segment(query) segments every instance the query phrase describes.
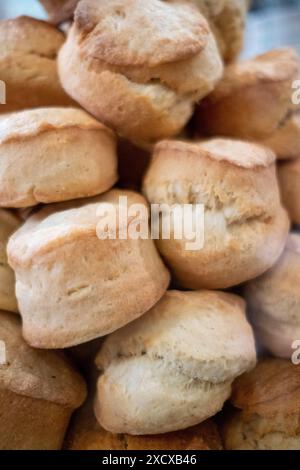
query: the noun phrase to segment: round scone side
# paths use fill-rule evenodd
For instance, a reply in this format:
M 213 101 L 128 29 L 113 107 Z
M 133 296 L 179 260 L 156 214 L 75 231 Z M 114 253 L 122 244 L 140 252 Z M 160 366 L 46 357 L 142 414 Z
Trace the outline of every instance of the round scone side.
M 96 363 L 101 372 L 98 382 L 95 404 L 95 412 L 100 425 L 110 432 L 134 434 L 151 434 L 164 433 L 189 427 L 205 420 L 219 411 L 230 394 L 232 379 L 254 366 L 256 358 L 254 340 L 251 328 L 245 317 L 245 305 L 242 299 L 231 294 L 208 291 L 190 292 L 168 291 L 155 307 L 144 316 L 109 336 L 105 341 L 96 359 Z
M 300 224 L 300 160 L 300 156 L 296 159 L 280 163 L 278 166 L 278 175 L 280 188 L 283 204 L 287 210 L 291 220 L 295 224 Z

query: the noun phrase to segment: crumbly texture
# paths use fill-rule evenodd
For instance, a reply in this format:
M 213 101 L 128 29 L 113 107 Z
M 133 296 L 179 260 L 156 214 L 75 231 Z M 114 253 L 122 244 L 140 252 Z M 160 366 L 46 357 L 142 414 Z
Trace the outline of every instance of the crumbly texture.
M 121 134 L 131 140 L 139 142 L 150 142 L 180 132 L 192 114 L 193 103 L 210 92 L 221 77 L 223 68 L 215 40 L 204 17 L 199 13 L 194 5 L 185 2 L 153 0 L 151 3 L 140 0 L 115 0 L 109 1 L 84 0 L 79 3 L 75 13 L 75 20 L 67 39 L 59 54 L 59 70 L 62 83 L 68 93 L 90 112 Z
M 6 312 L 0 311 L 0 337 L 5 349 L 5 361 L 0 366 L 0 389 L 1 403 L 0 424 L 1 428 L 0 445 L 1 449 L 57 449 L 61 447 L 68 422 L 73 410 L 81 405 L 86 395 L 86 387 L 81 377 L 71 366 L 65 356 L 57 352 L 34 350 L 27 345 L 22 337 L 21 330 L 21 324 L 18 318 Z
M 43 5 L 45 9 L 48 14 L 49 21 L 55 24 L 59 24 L 72 18 L 76 7 L 79 1 L 80 0 L 39 0 L 42 5 Z
M 278 173 L 280 189 L 283 203 L 287 210 L 289 214 L 291 221 L 295 224 L 300 224 L 300 156 L 296 159 L 292 160 L 282 163 L 278 165 Z
M 51 24 L 28 17 L 23 16 L 12 19 L 0 21 L 0 40 L 1 44 L 0 59 L 0 75 L 6 86 L 6 104 L 0 106 L 0 112 L 4 113 L 42 106 L 69 106 L 74 104 L 73 100 L 65 93 L 59 81 L 56 60 L 57 54 L 65 39 L 64 35 Z
M 6 248 L 9 237 L 17 230 L 21 222 L 15 215 L 0 208 L 0 309 L 12 312 L 18 312 L 18 308 L 15 293 L 15 277 L 13 272 L 8 263 L 7 259 Z
M 274 163 L 275 155 L 269 150 L 260 146 L 244 142 L 219 139 L 215 139 L 206 142 L 194 143 L 179 141 L 163 141 L 155 146 L 153 158 L 144 180 L 143 191 L 150 203 L 166 204 L 204 204 L 204 246 L 199 250 L 186 250 L 187 239 L 177 240 L 172 236 L 168 239 L 160 238 L 157 243 L 159 250 L 172 270 L 175 279 L 181 286 L 194 289 L 203 288 L 218 289 L 236 285 L 260 275 L 274 264 L 283 250 L 289 227 L 287 215 L 281 207 Z
M 240 138 L 259 141 L 264 141 L 274 135 L 286 120 L 291 111 L 291 97 L 292 83 L 299 77 L 300 63 L 296 51 L 288 48 L 275 49 L 250 60 L 239 62 L 228 66 L 222 79 L 214 90 L 199 106 L 196 119 L 196 129 L 199 134 Z
M 293 233 L 289 237 L 284 251 L 277 263 L 268 271 L 260 277 L 247 284 L 244 290 L 249 310 L 251 320 L 255 326 L 256 333 L 262 345 L 276 356 L 290 358 L 293 352 L 292 345 L 294 341 L 299 339 L 300 335 L 300 294 L 299 290 L 300 280 L 300 235 Z
M 0 121 L 0 207 L 29 207 L 41 203 L 57 202 L 91 196 L 103 193 L 112 187 L 117 179 L 117 168 L 116 139 L 113 132 L 90 116 L 85 111 L 73 108 L 40 108 L 33 110 L 23 111 L 10 114 Z
M 140 316 L 155 304 L 165 292 L 169 282 L 169 274 L 162 262 L 151 239 L 119 239 L 119 230 L 130 230 L 130 220 L 128 226 L 119 225 L 113 214 L 107 222 L 112 229 L 116 228 L 117 239 L 108 239 L 103 231 L 98 225 L 101 221 L 100 210 L 107 209 L 107 202 L 120 211 L 123 202 L 119 203 L 119 196 L 128 197 L 128 207 L 135 202 L 147 207 L 145 200 L 134 192 L 113 190 L 100 197 L 81 202 L 71 202 L 42 209 L 27 220 L 21 228 L 10 240 L 8 247 L 8 259 L 16 274 L 16 293 L 23 321 L 23 334 L 30 345 L 42 348 L 63 348 L 82 343 L 109 333 Z M 148 222 L 148 214 L 141 214 L 137 220 L 147 226 Z
M 202 422 L 219 411 L 231 392 L 231 382 L 237 376 L 254 366 L 256 357 L 252 330 L 245 317 L 245 305 L 242 299 L 231 294 L 208 291 L 190 292 L 168 291 L 156 306 L 144 316 L 108 337 L 105 341 L 96 359 L 96 363 L 101 372 L 97 387 L 95 406 L 96 417 L 103 428 L 111 432 L 138 435 L 164 433 L 186 428 Z
M 227 420 L 223 428 L 224 443 L 226 449 L 241 450 L 298 450 L 300 443 L 299 425 L 300 413 L 300 380 L 298 366 L 294 365 L 289 361 L 277 359 L 264 359 L 259 362 L 255 369 L 234 381 L 231 402 L 236 409 Z
M 292 111 L 288 116 L 271 136 L 266 139 L 262 141 L 262 143 L 273 150 L 279 160 L 295 159 L 300 156 L 300 111 Z

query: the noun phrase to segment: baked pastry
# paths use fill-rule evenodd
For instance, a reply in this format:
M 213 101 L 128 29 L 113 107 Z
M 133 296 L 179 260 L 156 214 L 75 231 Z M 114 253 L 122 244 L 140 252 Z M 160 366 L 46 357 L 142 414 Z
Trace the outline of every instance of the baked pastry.
M 58 352 L 34 350 L 28 346 L 22 338 L 20 321 L 16 316 L 0 311 L 0 320 L 1 358 L 0 373 L 0 393 L 1 401 L 0 424 L 0 449 L 21 450 L 33 449 L 48 450 L 61 448 L 68 423 L 74 409 L 81 405 L 86 395 L 86 387 L 81 377 L 71 366 L 65 357 Z
M 4 113 L 36 107 L 45 106 L 69 106 L 75 103 L 64 91 L 60 84 L 57 71 L 56 56 L 65 39 L 64 34 L 48 23 L 29 17 L 22 16 L 17 18 L 0 21 L 0 41 L 1 45 L 0 58 L 0 78 L 6 85 L 6 104 L 0 106 L 0 112 Z
M 175 230 L 171 227 L 171 236 L 165 239 L 162 233 L 156 245 L 172 271 L 175 279 L 181 286 L 192 289 L 205 288 L 214 289 L 227 288 L 256 277 L 271 267 L 276 261 L 283 250 L 289 227 L 289 222 L 285 211 L 281 207 L 274 163 L 275 157 L 271 150 L 258 145 L 240 141 L 221 139 L 214 139 L 200 143 L 177 141 L 162 141 L 155 146 L 153 158 L 145 177 L 143 187 L 144 193 L 150 203 L 174 205 L 190 204 L 195 208 L 197 203 L 204 205 L 203 227 L 204 245 L 188 250 L 187 242 L 192 241 L 183 235 L 180 239 L 175 239 Z M 198 226 L 197 231 L 199 237 L 200 231 Z M 187 222 L 182 218 L 183 224 Z
M 111 188 L 117 180 L 117 168 L 116 139 L 112 131 L 83 111 L 75 108 L 40 108 L 11 114 L 0 122 L 0 207 L 27 207 L 42 203 L 56 202 L 97 195 Z
M 118 186 L 129 189 L 140 191 L 142 180 L 151 158 L 151 151 L 136 146 L 127 140 L 123 139 L 118 139 L 118 163 L 119 179 Z
M 88 400 L 76 414 L 69 429 L 64 447 L 68 450 L 167 450 L 220 450 L 222 447 L 220 436 L 217 426 L 212 420 L 208 420 L 196 426 L 185 430 L 161 435 L 139 436 L 134 436 L 123 434 L 112 434 L 106 431 L 100 426 L 95 417 L 93 410 L 93 400 Z
M 220 50 L 225 62 L 231 62 L 240 54 L 243 45 L 246 17 L 250 2 L 246 0 L 193 0 L 194 2 L 199 8 L 201 12 L 208 20 L 211 28 L 216 38 Z
M 278 167 L 278 172 L 279 182 L 283 203 L 287 210 L 289 214 L 291 221 L 295 224 L 300 224 L 300 153 L 299 158 L 279 164 Z
M 278 359 L 263 359 L 257 364 L 256 368 L 240 377 L 233 383 L 233 393 L 231 397 L 231 401 L 235 409 L 223 427 L 223 432 L 225 448 L 232 450 L 299 450 L 300 444 L 299 419 L 300 411 L 300 381 L 299 366 L 294 365 L 289 361 Z
M 80 104 L 99 119 L 128 139 L 140 143 L 155 141 L 161 138 L 178 134 L 192 115 L 194 103 L 209 93 L 221 77 L 223 69 L 222 63 L 215 40 L 206 20 L 192 3 L 185 2 L 154 0 L 147 2 L 143 0 L 81 0 L 75 12 L 75 20 L 66 42 L 60 51 L 58 61 L 61 81 L 66 91 Z
M 293 343 L 300 338 L 300 293 L 299 289 L 300 281 L 300 235 L 296 233 L 290 234 L 284 251 L 277 263 L 268 271 L 260 277 L 252 281 L 245 286 L 245 294 L 251 317 L 258 339 L 262 345 L 276 356 L 286 358 L 290 358 L 293 352 Z
M 300 133 L 299 116 L 295 117 L 294 114 L 299 112 L 292 104 L 292 83 L 299 77 L 300 65 L 299 59 L 294 49 L 284 48 L 270 51 L 251 60 L 244 61 L 228 66 L 222 79 L 215 89 L 200 105 L 197 111 L 196 122 L 196 129 L 199 134 L 213 136 L 218 135 L 253 140 L 269 145 L 280 158 L 292 157 L 299 148 Z
M 8 240 L 11 235 L 20 225 L 20 220 L 13 214 L 0 208 L 0 309 L 17 313 L 18 309 L 15 293 L 15 279 L 14 274 L 7 262 L 6 247 Z
M 55 24 L 59 24 L 72 18 L 75 9 L 79 1 L 80 0 L 40 0 L 40 2 L 44 7 L 48 15 L 49 21 Z
M 11 238 L 8 245 L 8 260 L 16 275 L 16 293 L 23 322 L 23 333 L 26 340 L 30 345 L 40 348 L 63 348 L 79 344 L 107 334 L 123 326 L 143 314 L 157 302 L 167 289 L 169 281 L 169 274 L 162 262 L 151 239 L 133 239 L 129 232 L 135 224 L 148 224 L 148 214 L 129 215 L 128 221 L 118 215 L 134 204 L 140 204 L 146 210 L 146 202 L 140 195 L 127 191 L 114 190 L 102 196 L 81 202 L 72 202 L 45 207 L 28 219 L 25 223 Z
M 204 290 L 195 292 L 168 291 L 162 299 L 144 316 L 109 336 L 104 342 L 96 359 L 96 364 L 101 371 L 97 386 L 97 392 L 95 402 L 95 414 L 101 426 L 110 432 L 140 435 L 164 433 L 187 428 L 203 421 L 217 413 L 231 393 L 231 384 L 234 378 L 254 366 L 256 357 L 253 334 L 245 316 L 245 305 L 242 299 L 232 294 Z

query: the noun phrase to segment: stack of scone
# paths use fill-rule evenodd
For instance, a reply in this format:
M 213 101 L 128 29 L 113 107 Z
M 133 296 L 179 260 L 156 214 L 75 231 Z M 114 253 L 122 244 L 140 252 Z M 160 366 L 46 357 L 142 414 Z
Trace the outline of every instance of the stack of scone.
M 0 21 L 3 49 L 0 54 L 0 79 L 6 83 L 6 104 L 0 106 L 0 362 L 1 400 L 0 407 L 0 449 L 9 449 L 166 449 L 183 450 L 298 447 L 300 437 L 298 423 L 300 407 L 296 366 L 290 363 L 300 338 L 300 234 L 289 234 L 291 223 L 300 224 L 300 185 L 300 107 L 292 103 L 293 81 L 300 77 L 300 60 L 291 49 L 275 50 L 249 61 L 239 62 L 248 0 L 148 0 L 40 0 L 49 15 L 49 23 L 26 17 Z M 166 208 L 190 206 L 193 215 L 202 206 L 202 245 L 189 250 L 190 234 L 177 235 L 178 214 L 172 221 L 168 238 L 159 223 L 156 240 L 142 234 L 141 227 L 149 228 L 149 204 Z M 263 356 L 270 353 L 285 359 L 259 359 L 258 366 L 255 339 Z M 79 367 L 88 384 L 88 394 L 84 380 L 75 369 Z M 81 406 L 68 427 L 72 411 Z

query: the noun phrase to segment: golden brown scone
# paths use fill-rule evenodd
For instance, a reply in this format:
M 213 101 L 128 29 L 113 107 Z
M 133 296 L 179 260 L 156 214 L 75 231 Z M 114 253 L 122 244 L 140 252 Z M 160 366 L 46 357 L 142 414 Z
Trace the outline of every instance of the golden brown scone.
M 254 366 L 256 358 L 254 340 L 252 330 L 246 319 L 244 300 L 232 294 L 205 290 L 196 292 L 168 291 L 162 299 L 145 315 L 109 336 L 104 342 L 96 359 L 96 363 L 101 372 L 98 382 L 95 403 L 95 414 L 101 426 L 110 432 L 137 435 L 159 434 L 183 429 L 199 423 L 216 414 L 221 408 L 231 392 L 231 383 L 235 377 Z
M 201 12 L 208 20 L 214 34 L 215 34 L 218 45 L 225 62 L 231 62 L 238 56 L 242 49 L 243 45 L 245 27 L 246 17 L 250 2 L 247 0 L 193 0 L 194 2 L 199 8 Z
M 253 140 L 268 144 L 278 155 L 279 159 L 292 156 L 299 149 L 300 129 L 298 119 L 293 116 L 297 111 L 292 104 L 292 82 L 299 77 L 300 63 L 296 52 L 290 48 L 273 50 L 250 60 L 244 61 L 228 66 L 222 79 L 215 89 L 199 106 L 196 117 L 196 131 L 200 134 L 216 136 L 215 135 Z
M 71 366 L 67 360 L 61 353 L 35 350 L 29 347 L 22 338 L 20 322 L 17 317 L 1 310 L 0 315 L 1 362 L 0 367 L 0 432 L 0 446 L 1 450 L 7 449 L 16 450 L 35 449 L 48 450 L 61 448 L 68 423 L 73 410 L 81 405 L 86 395 L 86 387 L 81 377 Z
M 80 0 L 39 0 L 44 7 L 48 15 L 49 21 L 55 24 L 59 24 L 72 18 L 75 9 L 79 1 Z
M 128 191 L 114 190 L 94 199 L 48 206 L 35 213 L 11 238 L 8 245 L 8 254 L 9 262 L 16 274 L 16 293 L 23 322 L 23 333 L 28 343 L 35 347 L 44 348 L 63 348 L 79 344 L 107 334 L 121 327 L 143 314 L 157 302 L 166 290 L 169 282 L 169 274 L 162 262 L 151 239 L 120 239 L 118 231 L 128 231 L 137 222 L 148 224 L 148 215 L 138 214 L 138 218 L 117 222 L 109 209 L 108 213 L 109 219 L 104 217 L 105 226 L 112 230 L 116 229 L 116 239 L 108 238 L 106 227 L 99 226 L 102 219 L 99 209 L 107 209 L 107 204 L 111 204 L 120 213 L 125 204 L 123 200 L 119 201 L 119 197 L 127 197 L 128 206 L 138 203 L 146 206 L 145 200 L 138 194 Z
M 295 232 L 289 235 L 285 249 L 277 263 L 268 271 L 260 277 L 247 284 L 244 291 L 251 319 L 258 339 L 262 345 L 276 356 L 286 358 L 290 358 L 293 352 L 293 343 L 300 338 L 300 293 L 299 289 L 300 283 L 300 235 Z
M 287 210 L 289 214 L 291 221 L 295 224 L 300 224 L 300 156 L 298 158 L 290 161 L 284 162 L 278 165 L 278 173 L 280 189 L 283 203 Z
M 6 104 L 0 106 L 0 112 L 4 113 L 36 107 L 45 106 L 69 106 L 74 104 L 73 100 L 65 93 L 59 81 L 56 60 L 57 54 L 65 39 L 64 35 L 53 26 L 45 22 L 28 17 L 22 17 L 0 21 L 0 41 L 1 45 L 0 58 L 0 79 L 6 83 Z
M 300 381 L 299 366 L 294 365 L 289 361 L 278 359 L 263 359 L 258 364 L 256 368 L 240 377 L 234 382 L 231 402 L 236 409 L 225 424 L 223 430 L 225 448 L 236 450 L 299 450 L 300 446 L 299 420 L 300 414 Z
M 0 310 L 6 310 L 12 312 L 18 312 L 17 301 L 15 295 L 15 276 L 8 264 L 6 250 L 8 240 L 12 233 L 17 230 L 21 222 L 15 215 L 10 212 L 0 209 Z
M 112 131 L 82 110 L 74 108 L 40 108 L 14 113 L 0 121 L 0 207 L 28 207 L 41 203 L 58 202 L 97 195 L 106 191 L 112 187 L 117 180 L 117 167 L 116 138 Z
M 132 436 L 124 434 L 112 434 L 106 431 L 100 426 L 95 417 L 93 410 L 93 400 L 89 399 L 78 411 L 75 415 L 69 430 L 64 447 L 69 450 L 167 450 L 220 450 L 222 447 L 220 436 L 217 426 L 212 420 L 208 420 L 198 425 L 183 431 L 179 431 L 162 435 L 136 436 Z
M 204 245 L 201 249 L 187 250 L 187 238 L 174 239 L 174 229 L 169 239 L 160 238 L 157 243 L 158 248 L 172 271 L 175 279 L 183 287 L 194 289 L 202 288 L 217 289 L 236 285 L 260 275 L 274 264 L 283 250 L 289 227 L 289 223 L 286 213 L 281 206 L 274 162 L 275 157 L 271 150 L 258 145 L 240 141 L 221 139 L 214 139 L 198 143 L 192 143 L 180 141 L 162 141 L 155 146 L 153 158 L 144 180 L 143 191 L 150 203 L 163 204 L 204 204 Z
M 141 0 L 81 0 L 75 12 L 75 20 L 67 39 L 59 54 L 59 70 L 61 81 L 65 89 L 77 102 L 102 121 L 130 140 L 140 143 L 155 141 L 161 138 L 179 133 L 193 113 L 193 104 L 210 92 L 221 77 L 223 69 L 222 63 L 215 40 L 206 20 L 192 3 L 175 1 L 167 2 L 156 0 L 149 2 Z

